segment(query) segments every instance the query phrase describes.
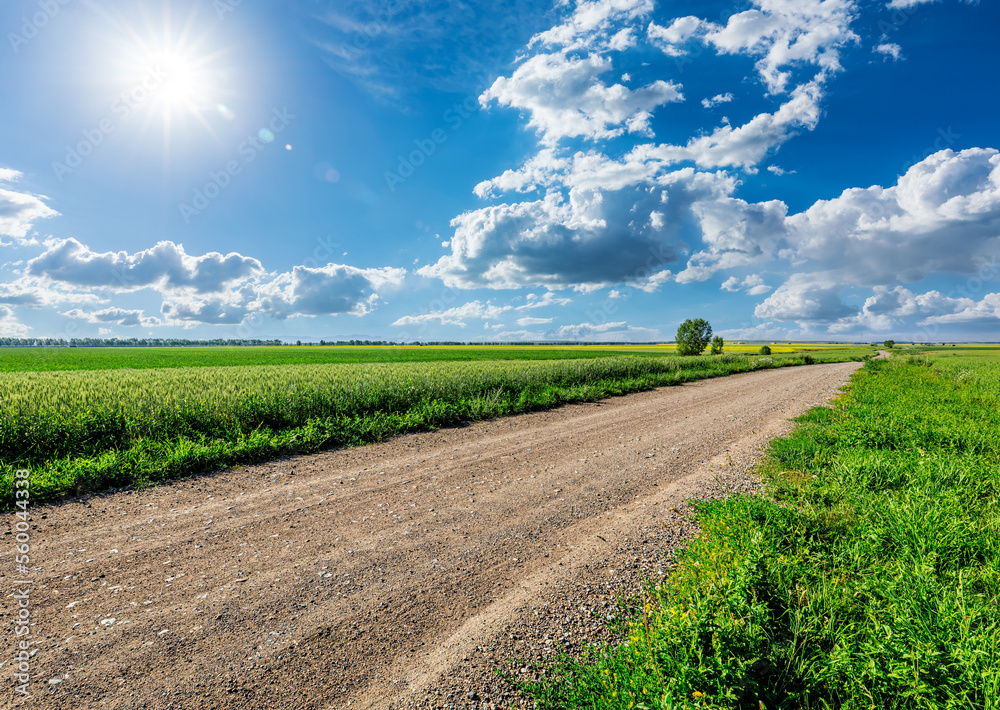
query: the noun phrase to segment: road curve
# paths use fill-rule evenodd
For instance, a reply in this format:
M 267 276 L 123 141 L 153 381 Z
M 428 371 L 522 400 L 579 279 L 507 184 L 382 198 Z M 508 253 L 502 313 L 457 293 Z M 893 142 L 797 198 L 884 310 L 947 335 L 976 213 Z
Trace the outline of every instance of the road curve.
M 770 439 L 789 430 L 789 418 L 830 399 L 859 365 L 848 363 L 760 371 L 435 432 L 403 436 L 381 444 L 298 457 L 135 491 L 122 491 L 34 509 L 32 537 L 34 569 L 31 610 L 37 653 L 31 660 L 30 700 L 19 700 L 8 684 L 8 701 L 36 708 L 373 708 L 403 705 L 492 705 L 504 699 L 504 685 L 492 669 L 514 654 L 534 660 L 601 634 L 614 589 L 664 572 L 664 551 L 694 529 L 680 501 L 746 475 Z M 0 583 L 5 591 L 5 629 L 15 611 L 13 539 L 7 532 L 0 557 Z

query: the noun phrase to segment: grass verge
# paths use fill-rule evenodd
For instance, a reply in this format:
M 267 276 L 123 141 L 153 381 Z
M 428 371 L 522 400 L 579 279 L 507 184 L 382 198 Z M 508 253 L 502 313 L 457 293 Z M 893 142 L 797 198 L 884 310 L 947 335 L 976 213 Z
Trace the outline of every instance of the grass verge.
M 801 364 L 859 359 L 869 351 L 855 350 L 798 355 L 670 358 L 623 357 L 565 361 L 457 362 L 152 369 L 148 370 L 7 373 L 0 381 L 0 508 L 13 507 L 15 469 L 31 470 L 33 501 L 42 502 L 102 489 L 150 485 L 163 480 L 337 446 L 350 446 L 380 441 L 395 435 L 598 399 L 722 375 Z
M 698 505 L 702 535 L 685 550 L 667 584 L 647 592 L 644 611 L 631 622 L 629 642 L 617 648 L 590 649 L 582 658 L 563 657 L 540 683 L 523 686 L 542 708 L 736 708 L 943 709 L 1000 708 L 1000 370 L 967 364 L 957 373 L 935 371 L 925 359 L 868 361 L 834 408 L 816 408 L 802 417 L 792 435 L 775 441 L 764 471 L 773 495 L 766 498 L 738 497 Z

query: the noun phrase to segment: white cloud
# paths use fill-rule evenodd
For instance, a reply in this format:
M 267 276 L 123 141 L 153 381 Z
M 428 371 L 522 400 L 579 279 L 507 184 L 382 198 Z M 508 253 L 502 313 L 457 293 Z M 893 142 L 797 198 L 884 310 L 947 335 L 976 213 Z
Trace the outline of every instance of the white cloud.
M 56 283 L 45 283 L 45 279 L 39 279 L 27 276 L 22 276 L 11 281 L 0 284 L 0 304 L 4 304 L 34 308 L 41 308 L 66 303 L 77 305 L 84 303 L 98 303 L 103 301 L 98 295 L 69 288 L 62 284 Z
M 139 311 L 112 305 L 100 310 L 71 309 L 63 315 L 96 323 L 149 327 L 171 325 L 193 327 L 199 324 L 230 325 L 242 323 L 250 314 L 268 315 L 279 320 L 290 317 L 346 314 L 365 315 L 375 307 L 384 293 L 401 286 L 407 271 L 397 268 L 363 268 L 333 263 L 317 268 L 297 266 L 287 273 L 267 273 L 257 259 L 236 253 L 224 254 L 212 252 L 199 256 L 188 255 L 182 246 L 166 240 L 149 249 L 130 254 L 126 252 L 96 252 L 74 239 L 49 239 L 42 254 L 27 261 L 22 277 L 0 285 L 0 303 L 38 308 L 60 304 L 107 303 L 110 296 L 149 288 L 162 296 L 161 318 L 146 317 Z
M 763 278 L 756 274 L 750 274 L 742 280 L 735 276 L 729 278 L 721 285 L 721 289 L 731 292 L 745 291 L 749 296 L 759 296 L 772 290 L 772 288 L 764 283 Z
M 619 49 L 632 36 L 631 28 L 619 29 L 618 24 L 622 22 L 634 22 L 648 16 L 653 10 L 653 0 L 579 0 L 574 11 L 563 23 L 534 36 L 529 43 L 529 47 L 536 45 L 576 50 L 598 47 L 609 49 Z
M 0 337 L 11 337 L 16 338 L 25 337 L 32 328 L 18 321 L 12 309 L 4 305 L 0 305 Z
M 795 340 L 815 337 L 815 333 L 807 330 L 796 328 L 791 328 L 771 322 L 764 322 L 753 326 L 720 330 L 716 332 L 730 344 L 740 341 L 766 341 Z
M 516 320 L 518 326 L 528 326 L 546 324 L 552 323 L 555 319 L 551 317 L 549 318 L 523 317 Z
M 688 283 L 706 280 L 718 271 L 771 260 L 774 256 L 781 239 L 785 236 L 786 205 L 780 201 L 772 201 L 761 203 L 748 203 L 740 199 L 725 197 L 695 203 L 692 208 L 701 229 L 701 238 L 704 248 L 691 256 L 686 269 L 677 275 L 677 283 Z
M 734 99 L 734 95 L 729 92 L 723 94 L 719 94 L 713 97 L 703 99 L 701 103 L 707 110 L 722 104 L 732 102 Z
M 901 46 L 895 43 L 884 43 L 878 45 L 873 48 L 873 52 L 880 54 L 893 59 L 895 61 L 899 61 L 903 59 Z
M 702 168 L 729 167 L 753 167 L 773 151 L 803 130 L 813 130 L 819 122 L 822 91 L 819 83 L 811 82 L 797 87 L 792 93 L 790 99 L 775 112 L 759 114 L 745 124 L 737 127 L 726 124 L 718 127 L 709 134 L 690 139 L 686 145 L 639 146 L 634 152 L 643 153 L 646 159 L 656 159 L 668 164 L 691 161 Z
M 141 310 L 124 309 L 116 307 L 110 307 L 102 310 L 86 312 L 80 309 L 72 309 L 61 314 L 68 317 L 84 320 L 89 323 L 113 324 L 125 327 L 141 326 L 146 327 L 153 327 L 163 324 L 159 319 L 146 317 Z
M 572 303 L 572 299 L 567 297 L 557 297 L 553 292 L 549 291 L 540 296 L 536 294 L 528 294 L 526 297 L 526 303 L 517 307 L 513 310 L 522 311 L 552 306 L 564 306 Z
M 472 301 L 460 306 L 441 311 L 412 316 L 405 316 L 398 319 L 391 325 L 396 326 L 406 326 L 435 321 L 441 324 L 451 324 L 463 327 L 467 326 L 467 320 L 472 319 L 494 320 L 501 317 L 504 313 L 512 309 L 511 305 L 497 306 L 489 302 Z
M 130 255 L 126 252 L 94 252 L 73 238 L 46 241 L 47 250 L 27 263 L 27 274 L 38 277 L 45 277 L 77 288 L 90 289 L 95 288 L 123 292 L 152 287 L 164 290 L 191 289 L 199 293 L 219 292 L 233 283 L 261 273 L 263 269 L 258 260 L 235 253 L 224 255 L 214 252 L 197 257 L 188 255 L 182 246 L 169 241 L 160 242 L 154 247 Z
M 788 217 L 781 229 L 760 242 L 765 251 L 773 250 L 779 239 L 787 246 L 776 253 L 800 270 L 756 308 L 757 317 L 805 322 L 830 322 L 837 333 L 863 326 L 877 329 L 900 323 L 897 317 L 952 309 L 932 318 L 945 318 L 957 312 L 979 314 L 990 305 L 974 309 L 970 303 L 952 304 L 935 291 L 918 297 L 902 287 L 889 291 L 890 284 L 917 282 L 933 274 L 993 274 L 1000 247 L 1000 151 L 974 148 L 958 152 L 944 150 L 911 167 L 893 187 L 850 188 L 832 200 L 819 201 L 804 212 Z M 873 288 L 873 294 L 860 309 L 843 303 L 839 294 L 849 286 Z
M 506 170 L 502 175 L 479 183 L 472 192 L 482 199 L 513 191 L 524 192 L 534 190 L 537 186 L 550 184 L 559 178 L 559 176 L 571 166 L 572 162 L 569 158 L 559 157 L 553 149 L 545 148 L 531 158 L 520 168 L 516 170 Z M 447 246 L 449 242 L 444 242 L 442 246 Z
M 844 285 L 826 274 L 795 274 L 783 284 L 769 297 L 756 307 L 754 314 L 757 318 L 782 321 L 796 321 L 801 324 L 813 322 L 829 322 L 856 315 L 858 309 L 843 303 L 841 296 Z
M 652 292 L 672 275 L 668 268 L 687 248 L 684 238 L 693 228 L 692 205 L 700 200 L 712 200 L 733 189 L 733 181 L 728 177 L 685 169 L 671 173 L 642 185 L 617 190 L 573 187 L 567 198 L 554 189 L 537 201 L 498 205 L 464 213 L 453 220 L 452 252 L 417 272 L 423 276 L 440 278 L 450 287 L 508 289 L 537 286 L 553 289 L 571 288 L 584 292 L 624 284 Z
M 26 238 L 36 221 L 56 216 L 60 214 L 45 204 L 46 197 L 0 187 L 0 237 L 13 237 L 18 245 L 31 241 Z M 16 183 L 24 176 L 20 171 L 7 168 L 0 168 L 0 182 Z
M 860 40 L 850 27 L 858 8 L 852 0 L 753 0 L 754 8 L 731 16 L 725 26 L 693 17 L 679 18 L 666 28 L 651 23 L 648 35 L 670 56 L 682 56 L 687 53 L 685 45 L 695 40 L 710 46 L 722 54 L 741 54 L 758 57 L 756 68 L 772 93 L 785 92 L 791 77 L 791 67 L 809 65 L 817 66 L 824 75 L 841 71 L 840 52 L 843 47 Z
M 851 188 L 832 200 L 821 200 L 802 213 L 787 218 L 789 248 L 784 256 L 797 263 L 809 261 L 823 264 L 828 269 L 836 269 L 845 283 L 872 286 L 897 282 L 915 282 L 933 273 L 948 272 L 963 274 L 975 273 L 982 262 L 1000 251 L 1000 151 L 975 147 L 957 153 L 948 149 L 932 155 L 909 169 L 893 187 Z
M 268 283 L 255 288 L 257 301 L 248 307 L 252 310 L 262 309 L 279 319 L 297 315 L 317 316 L 322 315 L 350 314 L 360 316 L 369 313 L 379 299 L 379 293 L 400 286 L 406 274 L 404 269 L 386 267 L 365 269 L 342 264 L 328 264 L 317 268 L 295 266 L 291 272 L 281 274 Z
M 546 341 L 589 341 L 612 342 L 647 342 L 663 340 L 662 333 L 653 329 L 631 326 L 625 321 L 597 324 L 587 323 L 563 325 L 545 332 L 523 330 L 498 332 L 491 337 L 497 340 Z
M 570 57 L 564 51 L 552 54 L 538 54 L 524 61 L 509 78 L 500 76 L 479 99 L 484 107 L 494 100 L 501 106 L 508 106 L 528 111 L 531 117 L 528 125 L 538 131 L 544 144 L 553 145 L 563 138 L 579 136 L 593 140 L 615 137 L 625 132 L 650 134 L 649 122 L 654 109 L 664 104 L 683 100 L 679 85 L 659 79 L 642 88 L 631 90 L 621 84 L 605 85 L 598 77 L 613 70 L 612 60 L 593 53 L 585 57 Z
M 953 312 L 930 316 L 920 321 L 920 325 L 938 325 L 964 323 L 987 322 L 995 325 L 1000 323 L 1000 293 L 989 293 L 984 296 L 982 300 L 975 302 L 970 299 L 949 299 L 953 308 Z
M 600 324 L 587 323 L 561 326 L 554 332 L 555 339 L 564 340 L 592 340 L 632 342 L 657 340 L 662 336 L 659 332 L 648 328 L 631 326 L 625 321 Z

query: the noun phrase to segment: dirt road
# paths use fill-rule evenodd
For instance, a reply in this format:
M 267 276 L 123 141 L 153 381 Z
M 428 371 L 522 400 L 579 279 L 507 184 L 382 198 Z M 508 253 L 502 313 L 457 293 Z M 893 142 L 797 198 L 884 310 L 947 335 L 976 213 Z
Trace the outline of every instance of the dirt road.
M 769 439 L 790 429 L 789 418 L 830 399 L 859 365 L 848 363 L 763 371 L 392 440 L 383 444 L 296 458 L 178 482 L 152 490 L 118 492 L 34 510 L 32 616 L 38 651 L 31 661 L 32 708 L 359 708 L 416 705 L 489 707 L 509 703 L 509 688 L 493 671 L 513 655 L 535 661 L 605 633 L 604 617 L 616 614 L 612 593 L 664 572 L 665 552 L 694 530 L 681 502 L 685 497 L 706 497 L 752 481 L 747 474 Z M 13 537 L 6 535 L 0 548 L 6 629 L 13 611 Z M 0 676 L 11 677 L 13 639 L 6 633 Z M 3 702 L 18 705 L 10 683 Z M 528 671 L 519 663 L 505 665 L 516 675 Z

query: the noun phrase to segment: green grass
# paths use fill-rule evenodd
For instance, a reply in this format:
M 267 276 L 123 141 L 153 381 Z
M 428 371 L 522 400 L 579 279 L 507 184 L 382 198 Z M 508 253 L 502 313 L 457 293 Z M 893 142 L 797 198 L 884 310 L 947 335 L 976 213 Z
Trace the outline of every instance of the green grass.
M 13 472 L 21 467 L 31 470 L 34 501 L 55 500 L 68 495 L 130 485 L 147 485 L 170 478 L 335 446 L 355 445 L 382 440 L 392 435 L 600 398 L 732 373 L 819 361 L 857 360 L 870 352 L 866 348 L 803 355 L 695 357 L 621 357 L 562 360 L 283 365 L 6 373 L 0 376 L 0 503 L 7 508 L 13 503 Z
M 548 671 L 546 681 L 524 687 L 545 708 L 686 708 L 991 709 L 1000 707 L 1000 363 L 997 350 L 867 362 L 835 408 L 817 408 L 802 417 L 792 435 L 775 441 L 764 471 L 774 494 L 766 498 L 736 497 L 697 506 L 703 534 L 681 555 L 679 566 L 661 588 L 647 591 L 644 612 L 632 621 L 629 641 L 621 647 L 592 649 L 581 659 L 566 657 Z
M 490 346 L 476 347 L 390 346 L 386 347 L 294 346 L 276 347 L 144 347 L 0 348 L 0 372 L 29 372 L 36 371 L 175 368 L 196 367 L 242 367 L 268 365 L 403 362 L 517 360 L 589 359 L 626 354 L 664 356 L 663 350 L 623 347 L 567 347 L 563 348 Z

